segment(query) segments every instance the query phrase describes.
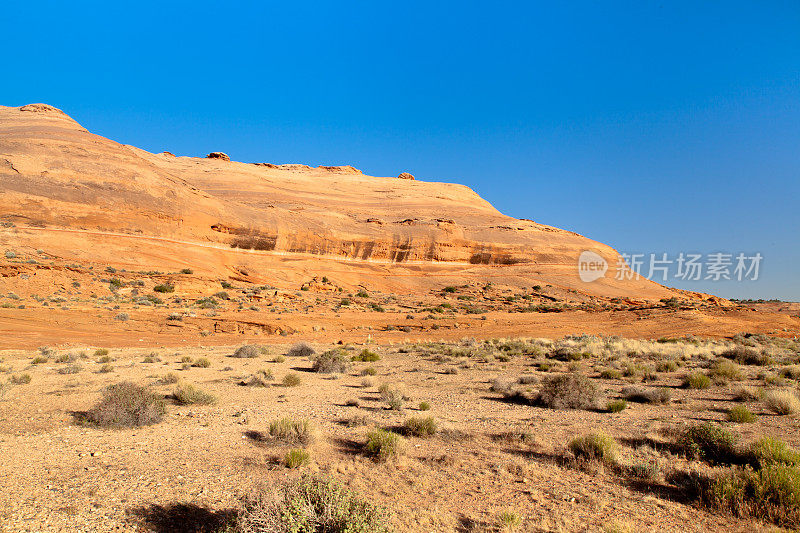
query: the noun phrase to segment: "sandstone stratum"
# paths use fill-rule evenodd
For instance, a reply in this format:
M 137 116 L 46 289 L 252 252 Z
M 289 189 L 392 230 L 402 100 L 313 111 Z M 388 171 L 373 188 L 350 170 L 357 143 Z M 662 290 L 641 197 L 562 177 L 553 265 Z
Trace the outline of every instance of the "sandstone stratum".
M 432 181 L 403 172 L 396 177 L 372 177 L 351 166 L 311 166 L 299 164 L 246 163 L 229 160 L 230 147 L 206 147 L 207 157 L 178 157 L 167 151 L 155 154 L 93 134 L 59 109 L 41 103 L 20 107 L 0 107 L 0 245 L 7 253 L 0 260 L 0 294 L 12 293 L 21 300 L 4 299 L 0 315 L 0 332 L 16 330 L 15 343 L 79 340 L 100 326 L 120 342 L 140 342 L 141 332 L 160 332 L 179 341 L 198 335 L 290 335 L 298 332 L 359 330 L 358 335 L 404 334 L 464 336 L 473 328 L 547 333 L 560 322 L 585 324 L 585 330 L 614 331 L 645 314 L 666 313 L 652 328 L 636 326 L 641 335 L 671 330 L 677 323 L 720 331 L 720 322 L 729 323 L 733 334 L 749 323 L 755 329 L 781 330 L 792 317 L 775 312 L 778 321 L 716 297 L 667 288 L 645 279 L 616 280 L 617 251 L 576 233 L 504 215 L 466 186 Z M 578 276 L 577 258 L 586 249 L 609 262 L 606 277 L 584 284 Z M 196 304 L 221 292 L 227 286 L 210 313 Z M 171 288 L 167 294 L 152 291 L 161 285 Z M 85 317 L 86 308 L 95 310 L 97 318 Z

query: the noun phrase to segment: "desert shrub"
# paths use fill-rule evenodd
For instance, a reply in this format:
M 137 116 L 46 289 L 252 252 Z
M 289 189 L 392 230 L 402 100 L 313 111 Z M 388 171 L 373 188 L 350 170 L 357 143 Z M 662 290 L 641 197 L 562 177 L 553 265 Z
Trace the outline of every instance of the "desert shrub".
M 641 403 L 660 404 L 665 404 L 671 402 L 671 393 L 670 389 L 664 387 L 654 388 L 632 387 L 624 387 L 621 394 L 629 401 Z
M 379 460 L 384 461 L 400 456 L 402 443 L 400 436 L 392 432 L 380 429 L 371 430 L 367 435 L 367 440 L 364 446 L 364 450 L 367 455 L 373 456 Z
M 109 350 L 104 348 L 101 348 L 96 350 L 95 349 L 94 356 L 106 356 L 109 354 Z
M 603 369 L 600 373 L 600 378 L 605 379 L 613 380 L 617 380 L 622 378 L 622 373 L 616 369 L 610 368 L 606 368 L 608 369 Z
M 738 405 L 730 409 L 727 413 L 727 419 L 732 422 L 739 423 L 752 423 L 756 420 L 756 416 L 749 411 L 746 406 Z
M 294 373 L 287 373 L 284 377 L 282 381 L 283 385 L 287 387 L 294 387 L 299 385 L 303 382 L 300 376 Z
M 178 376 L 174 373 L 170 372 L 160 378 L 159 379 L 160 383 L 165 384 L 174 384 L 178 382 L 179 380 Z
M 622 411 L 627 408 L 628 402 L 623 399 L 619 399 L 608 402 L 606 406 L 606 410 L 611 413 L 617 413 Z
M 296 444 L 309 445 L 314 441 L 316 436 L 315 429 L 310 420 L 306 419 L 294 419 L 289 417 L 285 417 L 280 419 L 275 420 L 270 423 L 268 432 L 269 436 L 275 440 L 284 444 Z
M 357 362 L 372 362 L 379 361 L 380 357 L 377 353 L 373 352 L 366 348 L 361 351 L 359 355 L 352 357 L 352 361 Z
M 217 399 L 214 395 L 197 388 L 194 385 L 186 383 L 187 384 L 179 384 L 173 392 L 173 398 L 178 404 L 185 405 L 195 404 L 204 405 L 208 405 L 216 403 Z
M 678 366 L 676 362 L 672 360 L 665 361 L 661 361 L 657 363 L 656 368 L 657 372 L 673 372 L 677 370 Z
M 47 357 L 39 355 L 39 356 L 34 357 L 31 362 L 31 364 L 35 364 L 34 365 L 47 363 L 49 360 Z
M 795 466 L 800 465 L 800 453 L 787 445 L 785 442 L 779 439 L 770 437 L 763 437 L 749 445 L 747 452 L 748 461 L 754 468 L 758 468 L 774 464 L 785 464 Z
M 116 320 L 121 321 L 128 321 L 130 317 L 128 313 L 120 313 L 115 316 L 115 318 Z
M 284 458 L 284 464 L 289 468 L 298 468 L 305 465 L 309 464 L 310 460 L 310 456 L 309 452 L 303 449 L 292 449 L 287 452 Z
M 733 390 L 733 400 L 741 402 L 752 401 L 759 398 L 758 390 L 754 387 L 740 386 Z
M 743 375 L 739 366 L 734 362 L 726 359 L 722 359 L 715 362 L 712 366 L 709 372 L 710 377 L 717 383 L 726 383 L 729 381 L 737 381 L 742 379 Z
M 736 346 L 735 348 L 721 352 L 720 356 L 733 360 L 740 364 L 749 365 L 765 366 L 772 362 L 768 354 L 756 351 L 755 349 L 743 346 Z
M 711 379 L 705 374 L 701 372 L 694 372 L 689 374 L 684 378 L 683 385 L 684 388 L 695 389 L 708 389 L 711 385 Z
M 737 439 L 735 435 L 720 425 L 706 422 L 701 424 L 688 427 L 679 437 L 677 444 L 687 457 L 697 459 L 703 459 L 710 462 L 716 463 L 731 464 L 737 462 L 738 458 L 737 447 Z
M 54 361 L 56 362 L 54 363 L 64 363 L 73 362 L 75 359 L 74 355 L 70 354 L 61 354 L 56 357 Z
M 764 393 L 763 400 L 767 407 L 777 414 L 784 415 L 795 415 L 800 413 L 800 400 L 794 392 L 790 390 L 769 390 Z
M 158 397 L 146 388 L 129 382 L 122 382 L 107 387 L 99 403 L 85 414 L 85 419 L 88 423 L 102 427 L 136 427 L 150 425 L 160 422 L 165 412 L 165 405 L 163 399 Z
M 405 420 L 403 427 L 404 432 L 408 435 L 420 437 L 426 437 L 434 435 L 438 430 L 438 424 L 432 416 L 425 417 L 411 417 Z
M 800 365 L 789 365 L 783 368 L 782 368 L 780 372 L 781 376 L 788 379 L 792 379 L 796 380 L 800 379 Z
M 163 293 L 170 293 L 174 292 L 175 288 L 174 285 L 172 285 L 168 283 L 164 283 L 154 286 L 154 289 L 153 287 L 154 292 Z
M 600 397 L 600 393 L 596 385 L 585 375 L 577 373 L 570 373 L 561 375 L 544 377 L 539 392 L 538 401 L 544 406 L 555 409 L 588 409 L 595 408 Z
M 66 375 L 75 374 L 79 373 L 82 369 L 81 365 L 75 364 L 71 364 L 58 369 L 58 373 L 62 375 Z
M 192 365 L 192 366 L 202 368 L 207 368 L 211 366 L 211 363 L 209 359 L 204 357 L 199 357 Z
M 187 355 L 188 356 L 182 356 L 180 360 L 181 363 L 187 363 L 191 364 L 193 362 L 193 358 L 192 357 Z
M 102 365 L 101 366 L 98 370 L 98 373 L 109 373 L 113 371 L 114 367 L 110 364 L 107 363 Z
M 616 464 L 618 446 L 615 440 L 610 436 L 603 433 L 591 433 L 580 437 L 578 437 L 569 442 L 568 448 L 576 458 L 580 459 L 595 460 L 610 466 Z
M 348 371 L 351 365 L 345 351 L 341 349 L 334 349 L 325 352 L 317 356 L 314 360 L 312 368 L 316 373 L 343 373 Z
M 297 480 L 285 482 L 278 491 L 271 493 L 259 492 L 245 499 L 232 529 L 236 533 L 388 533 L 393 530 L 386 524 L 384 511 L 344 487 L 330 478 L 304 476 Z
M 498 525 L 501 532 L 505 532 L 512 533 L 518 530 L 522 522 L 522 520 L 519 514 L 512 510 L 505 510 L 500 512 L 497 518 Z
M 185 274 L 189 275 L 193 274 L 193 270 L 189 268 L 183 268 L 185 269 L 181 269 L 180 272 L 181 274 Z
M 245 345 L 238 348 L 231 357 L 238 358 L 255 358 L 259 356 L 261 352 L 261 348 L 257 345 L 252 344 L 250 345 Z
M 312 347 L 306 343 L 299 343 L 292 346 L 288 351 L 286 355 L 290 357 L 309 357 L 315 354 L 316 352 L 313 347 Z
M 396 386 L 388 383 L 384 383 L 377 389 L 382 399 L 387 402 L 390 409 L 395 410 L 402 410 L 405 399 L 405 396 L 401 390 Z
M 755 470 L 747 468 L 735 468 L 713 477 L 703 478 L 698 483 L 701 503 L 712 509 L 727 512 L 738 517 L 752 517 L 775 523 L 779 525 L 793 527 L 800 524 L 800 468 L 781 464 L 774 464 Z
M 431 406 L 430 406 L 429 402 L 423 401 L 421 402 L 420 402 L 418 407 L 420 411 L 426 411 L 430 410 Z
M 361 370 L 360 375 L 365 376 L 373 376 L 377 375 L 377 372 L 375 368 L 370 366 L 365 368 Z
M 273 357 L 272 362 L 277 363 L 282 363 L 286 361 L 286 358 L 282 355 L 275 355 L 277 356 Z
M 19 375 L 13 375 L 9 378 L 11 383 L 17 385 L 25 384 L 29 384 L 32 379 L 29 373 L 24 373 Z

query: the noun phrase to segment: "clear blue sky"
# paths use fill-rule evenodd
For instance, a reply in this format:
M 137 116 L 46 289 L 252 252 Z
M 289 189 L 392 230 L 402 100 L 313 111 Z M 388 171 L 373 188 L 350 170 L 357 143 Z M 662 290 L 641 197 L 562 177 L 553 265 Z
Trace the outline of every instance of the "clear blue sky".
M 422 179 L 466 183 L 505 213 L 573 230 L 628 252 L 760 252 L 764 258 L 759 282 L 667 284 L 734 297 L 800 298 L 800 2 L 791 1 L 730 2 L 349 2 L 118 2 L 6 0 L 2 7 L 0 105 L 46 102 L 65 110 L 93 132 L 152 151 L 168 150 L 180 155 L 202 155 L 219 149 L 242 161 L 351 164 L 372 175 L 394 175 L 407 170 Z

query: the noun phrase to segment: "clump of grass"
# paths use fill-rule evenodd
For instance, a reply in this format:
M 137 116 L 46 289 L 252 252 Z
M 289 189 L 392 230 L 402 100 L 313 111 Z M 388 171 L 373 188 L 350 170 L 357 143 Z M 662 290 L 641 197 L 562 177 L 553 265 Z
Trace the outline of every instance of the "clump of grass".
M 505 532 L 512 533 L 518 530 L 522 523 L 521 517 L 514 510 L 504 510 L 499 513 L 497 520 L 500 531 Z
M 733 399 L 740 402 L 753 401 L 758 399 L 759 397 L 758 389 L 752 387 L 744 386 L 740 386 L 735 388 L 733 392 Z
M 351 364 L 344 350 L 339 348 L 327 351 L 317 356 L 314 360 L 312 368 L 314 372 L 321 373 L 342 373 L 347 372 L 350 368 Z
M 727 413 L 727 419 L 732 422 L 737 423 L 752 423 L 756 421 L 756 416 L 746 407 L 742 405 L 738 405 L 730 409 Z
M 592 433 L 573 439 L 568 446 L 569 450 L 576 458 L 594 461 L 597 461 L 608 466 L 614 466 L 617 462 L 617 457 L 618 445 L 612 436 L 602 433 Z
M 538 399 L 539 403 L 547 407 L 555 409 L 592 409 L 596 407 L 600 397 L 600 393 L 597 387 L 587 376 L 577 373 L 570 373 L 561 375 L 544 377 L 540 388 Z
M 754 468 L 758 468 L 775 464 L 783 464 L 795 466 L 800 465 L 800 453 L 794 449 L 789 447 L 785 442 L 777 438 L 767 437 L 763 437 L 751 444 L 747 452 L 748 461 Z
M 193 358 L 192 357 L 187 355 L 188 356 L 182 356 L 180 360 L 181 363 L 190 364 L 193 362 Z
M 710 377 L 716 381 L 715 382 L 723 384 L 729 381 L 737 381 L 742 379 L 743 375 L 741 368 L 734 362 L 726 359 L 722 359 L 715 362 L 712 366 L 709 372 Z
M 105 356 L 109 354 L 109 350 L 104 348 L 100 348 L 95 350 L 94 355 L 96 357 L 101 356 Z
M 111 364 L 105 363 L 107 364 L 100 365 L 102 366 L 98 369 L 98 373 L 108 373 L 113 372 L 114 368 Z
M 286 359 L 285 357 L 281 355 L 276 355 L 278 356 L 273 357 L 272 362 L 277 363 L 282 363 L 286 361 Z
M 96 426 L 121 428 L 151 425 L 161 421 L 166 410 L 163 399 L 158 397 L 146 388 L 129 382 L 122 382 L 110 386 L 106 389 L 99 403 L 85 414 L 85 421 Z
M 108 355 L 102 355 L 104 356 L 100 356 L 97 360 L 98 363 L 104 364 L 112 362 L 114 360 Z
M 193 404 L 206 405 L 210 405 L 216 403 L 217 399 L 213 394 L 204 391 L 188 383 L 180 384 L 173 390 L 173 397 L 176 402 L 181 405 L 189 405 Z
M 299 479 L 285 482 L 277 492 L 268 493 L 263 491 L 247 497 L 244 501 L 233 526 L 233 532 L 240 533 L 290 532 L 303 533 L 321 532 L 340 533 L 388 533 L 393 530 L 387 525 L 385 515 L 382 509 L 365 500 L 330 478 L 304 476 Z
M 766 406 L 774 412 L 781 415 L 795 415 L 800 413 L 800 400 L 794 392 L 790 390 L 769 390 L 764 393 L 763 399 Z
M 370 366 L 365 368 L 361 370 L 360 375 L 365 376 L 373 376 L 377 375 L 377 372 L 375 368 Z
M 657 372 L 673 372 L 677 370 L 678 366 L 676 362 L 672 360 L 665 361 L 661 361 L 657 363 L 656 368 Z
M 284 377 L 282 381 L 283 385 L 287 387 L 294 387 L 299 385 L 303 382 L 300 376 L 294 373 L 287 373 Z
M 720 353 L 720 356 L 733 360 L 740 364 L 749 365 L 764 366 L 772 363 L 772 361 L 768 354 L 756 351 L 755 349 L 743 346 L 738 346 L 734 348 Z
M 605 379 L 614 380 L 618 380 L 622 378 L 622 373 L 616 369 L 610 368 L 606 368 L 608 369 L 603 369 L 600 373 L 600 378 Z
M 378 390 L 383 400 L 387 402 L 390 409 L 400 411 L 403 407 L 403 403 L 405 400 L 405 396 L 399 388 L 388 383 L 383 383 Z
M 310 463 L 310 456 L 309 452 L 303 449 L 291 449 L 286 454 L 284 458 L 284 465 L 292 469 L 307 465 Z
M 274 375 L 271 369 L 261 369 L 254 374 L 246 381 L 242 383 L 247 386 L 260 387 L 268 387 L 270 382 L 274 380 Z
M 192 365 L 192 366 L 202 368 L 207 368 L 211 366 L 211 362 L 208 358 L 202 357 L 196 360 Z
M 55 363 L 64 363 L 73 362 L 75 359 L 74 355 L 70 354 L 62 354 L 60 355 L 59 355 L 54 359 Z
M 425 401 L 421 401 L 423 402 L 420 402 L 418 407 L 420 411 L 426 411 L 430 410 L 431 407 L 429 402 Z
M 364 348 L 360 353 L 360 354 L 352 357 L 352 361 L 357 362 L 375 362 L 380 360 L 380 356 L 377 353 L 373 352 L 366 348 Z
M 711 385 L 711 379 L 705 374 L 701 372 L 694 372 L 689 374 L 684 378 L 683 385 L 684 388 L 700 390 L 709 388 Z
M 307 343 L 299 343 L 292 346 L 288 351 L 286 355 L 290 357 L 309 357 L 315 354 L 316 350 Z
M 255 358 L 259 356 L 261 352 L 261 347 L 257 345 L 251 344 L 249 345 L 244 345 L 240 347 L 233 353 L 231 357 L 238 358 Z
M 629 401 L 641 403 L 658 404 L 665 404 L 671 402 L 671 394 L 670 389 L 664 387 L 654 388 L 628 387 L 622 389 L 622 395 Z
M 25 384 L 29 384 L 32 379 L 29 373 L 24 373 L 19 375 L 13 375 L 9 378 L 11 383 L 17 385 Z
M 58 373 L 62 375 L 67 375 L 76 374 L 82 371 L 82 367 L 77 364 L 71 364 L 58 369 Z
M 606 411 L 613 413 L 617 413 L 622 411 L 627 408 L 628 402 L 624 399 L 619 399 L 611 401 L 606 404 Z
M 688 458 L 703 459 L 712 463 L 727 464 L 732 464 L 737 462 L 739 456 L 737 450 L 737 436 L 719 425 L 710 422 L 706 422 L 701 424 L 688 427 L 679 437 L 678 446 Z
M 173 384 L 178 383 L 179 379 L 179 377 L 174 373 L 170 372 L 159 378 L 160 383 L 165 384 Z
M 403 424 L 403 429 L 406 434 L 419 437 L 428 437 L 434 435 L 438 430 L 438 424 L 432 416 L 425 417 L 411 417 L 405 420 Z
M 32 359 L 31 364 L 37 365 L 46 363 L 50 360 L 46 357 L 41 355 L 37 355 Z
M 365 453 L 372 456 L 381 461 L 385 461 L 399 456 L 401 452 L 402 442 L 400 436 L 392 432 L 380 429 L 376 429 L 367 433 L 367 440 L 364 446 Z
M 316 434 L 315 429 L 310 420 L 304 418 L 296 419 L 285 417 L 271 422 L 269 426 L 268 433 L 271 438 L 278 442 L 291 445 L 298 444 L 306 446 L 310 444 L 315 440 Z

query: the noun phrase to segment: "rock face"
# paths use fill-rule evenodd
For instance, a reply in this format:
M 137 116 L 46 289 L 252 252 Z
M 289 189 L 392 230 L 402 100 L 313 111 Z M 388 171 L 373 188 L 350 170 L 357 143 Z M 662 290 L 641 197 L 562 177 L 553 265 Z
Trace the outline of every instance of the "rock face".
M 398 174 L 398 178 L 401 179 L 411 180 L 415 180 L 415 178 L 412 174 L 405 172 Z
M 230 161 L 230 157 L 226 154 L 222 152 L 210 152 L 206 157 L 210 159 L 220 159 L 226 161 Z
M 523 286 L 551 284 L 597 295 L 658 300 L 672 295 L 672 291 L 646 280 L 614 280 L 617 253 L 607 246 L 568 231 L 503 215 L 465 185 L 429 182 L 401 183 L 395 178 L 366 176 L 351 167 L 314 168 L 304 165 L 259 165 L 231 162 L 222 173 L 214 159 L 230 160 L 227 155 L 215 151 L 206 158 L 165 157 L 91 134 L 66 115 L 50 111 L 34 112 L 0 106 L 0 223 L 17 225 L 13 237 L 19 246 L 48 247 L 62 256 L 123 264 L 130 269 L 152 270 L 155 264 L 179 270 L 187 265 L 201 265 L 222 275 L 247 270 L 248 278 L 289 285 L 337 272 L 337 283 L 365 283 L 395 291 L 426 291 L 441 284 L 500 282 Z M 579 281 L 577 259 L 584 250 L 591 250 L 609 262 L 609 275 L 590 284 Z

